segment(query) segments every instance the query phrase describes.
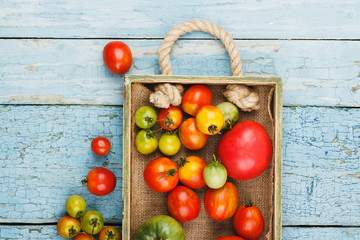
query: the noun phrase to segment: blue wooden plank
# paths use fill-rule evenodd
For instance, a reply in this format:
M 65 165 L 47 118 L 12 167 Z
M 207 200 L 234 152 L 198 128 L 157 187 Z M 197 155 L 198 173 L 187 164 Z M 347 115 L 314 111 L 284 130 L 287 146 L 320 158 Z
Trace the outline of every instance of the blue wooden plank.
M 109 40 L 0 40 L 0 76 L 2 84 L 0 91 L 0 104 L 69 104 L 122 105 L 123 78 L 110 73 L 103 64 L 102 55 L 102 49 Z M 360 106 L 360 55 L 360 42 L 356 41 L 265 41 L 236 41 L 243 60 L 243 69 L 246 76 L 278 76 L 282 78 L 284 83 L 284 105 L 337 106 L 349 106 L 356 107 Z M 172 56 L 174 74 L 181 75 L 231 75 L 229 59 L 224 47 L 217 41 L 191 41 L 179 41 L 173 49 Z M 134 64 L 129 73 L 134 74 L 160 74 L 157 56 L 157 51 L 161 43 L 161 40 L 127 40 L 126 43 L 131 47 L 134 57 Z
M 84 2 L 65 0 L 60 1 L 36 0 L 30 2 L 25 0 L 0 1 L 1 16 L 0 29 L 1 37 L 86 38 L 126 38 L 130 37 L 145 38 L 163 37 L 174 26 L 192 19 L 206 19 L 224 27 L 234 38 L 268 38 L 343 39 L 359 38 L 360 16 L 360 6 L 356 0 L 346 1 L 327 0 L 317 1 L 299 0 L 293 1 L 275 0 L 271 1 L 255 0 L 244 1 L 230 0 L 223 1 L 209 0 L 205 3 L 197 1 L 187 0 L 171 2 L 165 0 L 155 1 L 122 1 L 120 5 L 117 0 L 99 1 L 88 1 Z

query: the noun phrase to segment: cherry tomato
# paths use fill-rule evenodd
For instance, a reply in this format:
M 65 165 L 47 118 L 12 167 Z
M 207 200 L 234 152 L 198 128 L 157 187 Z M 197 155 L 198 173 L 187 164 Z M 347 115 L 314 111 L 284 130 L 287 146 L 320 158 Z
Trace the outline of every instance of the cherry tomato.
M 206 145 L 204 144 L 206 144 L 209 136 L 203 133 L 197 128 L 196 123 L 196 119 L 194 118 L 189 118 L 183 122 L 179 128 L 179 136 L 182 144 L 187 148 L 192 150 L 196 150 L 200 149 Z
M 162 109 L 160 112 L 158 116 L 159 121 L 159 125 L 165 130 L 174 130 L 178 128 L 182 122 L 183 118 L 183 115 L 180 109 L 180 108 L 173 106 L 168 107 L 170 108 Z
M 182 107 L 185 112 L 193 116 L 196 116 L 198 110 L 201 106 L 206 105 L 211 105 L 213 96 L 211 91 L 207 86 L 203 85 L 193 85 L 185 92 L 182 101 Z
M 214 189 L 208 188 L 205 194 L 204 203 L 205 209 L 209 217 L 217 221 L 223 221 L 232 217 L 235 213 L 237 209 L 239 201 L 239 194 L 237 189 L 234 184 L 230 182 L 226 182 L 223 187 L 218 189 Z
M 178 186 L 169 193 L 167 203 L 168 209 L 171 215 L 176 219 L 181 222 L 187 222 L 197 218 L 200 212 L 201 205 L 198 197 L 194 191 L 187 187 L 183 186 Z
M 66 201 L 65 207 L 67 212 L 71 217 L 78 218 L 82 217 L 83 215 L 86 211 L 86 203 L 84 199 L 81 196 L 77 195 L 71 195 Z
M 136 136 L 135 143 L 137 150 L 142 154 L 147 155 L 152 153 L 157 149 L 158 145 L 158 140 L 153 131 L 149 130 L 141 130 Z
M 242 238 L 237 236 L 224 236 L 219 238 L 213 239 L 216 240 L 246 240 Z
M 75 218 L 69 216 L 65 216 L 60 219 L 57 224 L 57 231 L 60 236 L 66 239 L 69 239 L 74 237 L 81 231 L 80 222 Z
M 94 235 L 99 233 L 102 229 L 104 225 L 103 217 L 101 213 L 95 210 L 90 210 L 85 213 L 81 220 L 81 227 L 85 233 L 86 232 L 88 234 Z
M 90 193 L 97 196 L 103 196 L 109 194 L 115 189 L 116 183 L 116 178 L 114 174 L 109 170 L 105 168 L 98 167 L 93 169 L 88 173 L 87 178 L 82 181 L 84 186 L 85 185 L 86 185 Z
M 137 126 L 143 129 L 148 129 L 155 125 L 156 122 L 158 118 L 157 119 L 157 114 L 154 108 L 153 108 L 149 106 L 141 106 L 135 113 L 135 122 Z
M 238 123 L 228 132 L 222 137 L 218 145 L 217 154 L 228 171 L 228 175 L 233 178 L 239 180 L 247 180 L 255 178 L 262 174 L 269 165 L 272 155 L 272 144 L 265 128 L 260 124 L 254 121 L 243 121 Z
M 197 114 L 196 117 L 196 124 L 199 130 L 203 133 L 209 135 L 214 135 L 219 133 L 222 128 L 224 124 L 224 118 L 222 113 L 217 107 L 210 105 L 204 105 L 199 109 Z
M 102 229 L 99 235 L 99 240 L 120 240 L 122 239 L 120 230 L 117 228 L 113 226 L 109 226 Z
M 91 145 L 92 151 L 96 154 L 100 156 L 102 156 L 106 155 L 110 151 L 111 145 L 110 141 L 107 138 L 103 137 L 97 137 L 92 140 Z
M 148 163 L 145 168 L 143 173 L 145 182 L 150 189 L 156 192 L 166 192 L 171 190 L 175 188 L 178 183 L 179 179 L 178 173 L 178 169 L 175 163 L 168 158 L 164 157 L 159 158 L 155 159 Z
M 80 234 L 76 236 L 73 240 L 94 240 L 96 239 L 92 236 L 91 236 L 84 234 Z
M 249 203 L 249 204 L 239 207 L 234 216 L 233 221 L 233 225 L 236 232 L 240 236 L 249 240 L 255 240 L 259 238 L 263 232 L 264 228 L 264 221 L 263 216 L 260 210 L 256 207 Z
M 213 154 L 214 160 L 205 167 L 203 173 L 204 180 L 206 184 L 209 188 L 216 189 L 221 188 L 225 183 L 227 179 L 227 170 L 216 158 Z
M 222 130 L 230 130 L 234 125 L 239 118 L 239 111 L 238 109 L 233 103 L 229 102 L 223 102 L 215 106 L 223 113 L 224 119 L 224 124 Z
M 105 64 L 109 71 L 110 71 L 115 74 L 123 74 L 127 72 L 131 67 L 132 63 L 132 54 L 130 48 L 125 43 L 118 41 L 112 41 L 105 45 L 104 49 L 103 50 L 103 59 Z
M 187 186 L 194 189 L 198 189 L 202 188 L 206 186 L 206 184 L 203 177 L 203 171 L 207 164 L 205 160 L 199 157 L 195 156 L 191 156 L 184 159 L 182 159 L 181 162 L 179 169 L 179 178 L 182 183 Z
M 166 132 L 161 135 L 159 142 L 159 150 L 164 154 L 170 156 L 174 155 L 179 152 L 181 145 L 180 139 L 176 133 L 170 133 Z

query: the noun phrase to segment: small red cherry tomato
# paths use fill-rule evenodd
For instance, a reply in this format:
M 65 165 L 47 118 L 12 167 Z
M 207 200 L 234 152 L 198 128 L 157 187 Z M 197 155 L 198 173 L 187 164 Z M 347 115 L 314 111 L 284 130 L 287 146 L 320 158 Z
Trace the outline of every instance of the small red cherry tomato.
M 217 221 L 223 221 L 232 217 L 235 213 L 237 209 L 239 200 L 239 196 L 238 191 L 234 184 L 230 182 L 226 182 L 222 187 L 218 189 L 214 189 L 208 188 L 205 194 L 204 201 L 205 209 L 209 217 Z
M 86 185 L 90 193 L 97 196 L 103 196 L 109 194 L 115 189 L 116 183 L 116 178 L 114 174 L 109 170 L 105 168 L 98 167 L 93 169 L 88 173 L 87 178 L 82 181 L 83 185 Z
M 206 144 L 209 136 L 203 133 L 197 128 L 196 123 L 196 119 L 194 118 L 189 118 L 182 123 L 179 128 L 179 135 L 181 143 L 187 148 L 192 150 L 196 150 L 200 149 L 206 145 L 204 144 Z
M 110 151 L 111 145 L 110 141 L 107 138 L 103 137 L 97 137 L 92 140 L 91 145 L 92 151 L 96 154 L 100 156 L 102 156 L 106 155 Z
M 201 106 L 206 105 L 211 105 L 213 96 L 211 91 L 207 86 L 203 85 L 193 85 L 185 92 L 182 101 L 182 109 L 187 113 L 193 116 L 196 116 L 198 110 Z
M 199 130 L 203 133 L 209 135 L 214 135 L 219 133 L 222 128 L 224 124 L 224 117 L 222 113 L 217 107 L 210 105 L 204 105 L 199 109 L 197 114 L 196 117 L 196 124 Z
M 206 186 L 206 184 L 203 177 L 203 171 L 207 164 L 205 160 L 199 157 L 195 156 L 190 156 L 185 159 L 181 159 L 181 163 L 179 169 L 179 178 L 182 183 L 187 186 L 194 189 L 198 189 L 202 188 Z
M 260 210 L 256 207 L 249 203 L 249 204 L 239 207 L 234 216 L 233 221 L 233 225 L 235 230 L 237 234 L 246 239 L 251 240 L 255 240 L 259 238 L 263 232 L 264 228 L 264 221 L 263 216 Z
M 197 218 L 200 212 L 201 204 L 199 199 L 195 192 L 189 188 L 184 186 L 178 186 L 169 193 L 167 203 L 168 209 L 171 215 L 176 219 L 181 222 L 187 222 Z
M 160 112 L 158 116 L 158 120 L 159 124 L 163 129 L 168 130 L 174 130 L 178 128 L 182 122 L 183 118 L 183 115 L 180 109 L 180 108 L 173 106 L 168 107 L 170 108 L 162 109 Z
M 76 236 L 73 240 L 94 240 L 96 239 L 92 236 L 90 236 L 86 234 L 80 234 Z
M 175 188 L 178 183 L 179 179 L 178 173 L 178 169 L 176 165 L 173 161 L 168 158 L 164 157 L 159 158 L 155 159 L 148 163 L 145 168 L 143 173 L 144 179 L 148 187 L 152 190 L 156 192 L 166 192 L 171 190 Z
M 213 240 L 246 240 L 242 238 L 237 236 L 222 236 L 224 237 L 220 237 Z
M 105 64 L 109 71 L 110 71 L 115 74 L 124 74 L 131 68 L 132 62 L 132 54 L 130 48 L 125 43 L 118 41 L 112 41 L 105 45 L 105 46 L 103 50 L 103 59 Z

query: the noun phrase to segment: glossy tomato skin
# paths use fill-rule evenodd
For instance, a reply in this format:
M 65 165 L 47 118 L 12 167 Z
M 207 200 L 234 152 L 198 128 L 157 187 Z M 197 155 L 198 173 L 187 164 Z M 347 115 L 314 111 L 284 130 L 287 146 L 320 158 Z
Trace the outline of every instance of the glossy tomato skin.
M 244 240 L 246 239 L 236 236 L 222 236 L 224 237 L 220 237 L 213 240 Z
M 156 192 L 167 192 L 175 188 L 178 183 L 179 179 L 178 173 L 178 169 L 176 165 L 173 161 L 168 158 L 164 157 L 159 158 L 155 159 L 148 163 L 145 168 L 143 173 L 144 179 L 148 187 L 152 190 Z
M 239 194 L 237 189 L 234 184 L 230 182 L 226 182 L 223 187 L 218 189 L 214 189 L 208 188 L 205 194 L 204 203 L 205 209 L 209 217 L 217 221 L 223 221 L 228 219 L 234 215 L 237 209 L 239 201 Z
M 200 149 L 205 146 L 208 140 L 208 135 L 207 135 L 203 133 L 197 128 L 196 123 L 196 119 L 194 118 L 189 118 L 183 122 L 179 128 L 179 135 L 181 143 L 187 148 L 192 150 L 196 150 Z
M 185 186 L 178 186 L 169 193 L 167 203 L 168 209 L 172 217 L 181 222 L 187 222 L 197 218 L 200 212 L 201 204 L 199 199 L 197 195 L 194 191 L 189 188 Z
M 98 167 L 93 169 L 88 173 L 87 178 L 84 182 L 87 186 L 88 189 L 91 194 L 98 196 L 104 196 L 111 193 L 115 188 L 116 184 L 116 178 L 114 174 L 109 170 L 105 168 Z
M 101 213 L 95 210 L 89 210 L 91 211 L 87 211 L 81 219 L 81 227 L 87 234 L 91 234 L 94 235 L 99 233 L 102 229 L 104 225 L 104 222 L 103 217 Z
M 230 177 L 239 180 L 249 180 L 257 177 L 266 170 L 271 160 L 272 154 L 272 144 L 265 128 L 260 124 L 254 121 L 243 121 L 238 123 L 228 132 L 223 136 L 218 145 L 217 154 L 223 164 L 226 168 Z
M 182 101 L 182 109 L 187 113 L 193 116 L 196 116 L 198 110 L 201 106 L 206 105 L 211 105 L 213 96 L 211 91 L 207 86 L 203 85 L 193 85 L 185 92 Z
M 158 116 L 159 121 L 158 121 L 160 126 L 165 130 L 174 130 L 178 128 L 182 122 L 183 120 L 183 115 L 181 109 L 175 106 L 170 106 L 169 108 L 163 109 L 160 112 Z M 170 119 L 166 119 L 166 115 L 168 118 Z
M 219 133 L 222 128 L 224 124 L 224 117 L 222 113 L 217 107 L 210 105 L 205 105 L 201 107 L 200 107 L 197 113 L 196 118 L 196 124 L 199 130 L 203 133 L 209 135 L 214 135 Z
M 69 239 L 75 237 L 80 231 L 81 233 L 80 221 L 75 218 L 69 216 L 65 216 L 60 219 L 57 224 L 57 231 L 60 236 L 66 239 Z
M 255 240 L 259 238 L 263 232 L 264 228 L 264 221 L 263 216 L 261 212 L 257 207 L 253 206 L 248 206 L 242 205 L 244 206 L 239 207 L 234 216 L 233 221 L 233 225 L 235 230 L 237 234 L 246 239 L 251 240 Z
M 131 68 L 132 62 L 132 54 L 130 48 L 124 43 L 120 41 L 112 41 L 105 45 L 104 49 L 103 50 L 103 59 L 105 64 L 109 71 L 110 71 L 115 74 L 124 74 Z
M 142 154 L 147 155 L 153 153 L 157 148 L 159 144 L 159 142 L 153 131 L 149 130 L 140 130 L 136 136 L 135 141 L 135 145 L 138 151 Z
M 107 138 L 103 137 L 97 137 L 92 140 L 91 145 L 92 151 L 97 155 L 102 156 L 106 155 L 110 151 L 111 145 L 110 141 Z
M 179 138 L 177 134 L 175 133 L 169 133 L 167 132 L 162 134 L 159 140 L 159 149 L 163 154 L 168 156 L 172 156 L 179 152 L 179 151 L 181 147 L 181 143 Z
M 81 196 L 77 195 L 73 195 L 67 198 L 65 206 L 67 212 L 71 217 L 78 218 L 82 217 L 83 215 L 86 211 L 86 202 Z
M 182 184 L 186 185 L 186 186 L 194 189 L 198 189 L 202 188 L 206 186 L 206 184 L 203 177 L 203 171 L 207 164 L 205 160 L 197 156 L 190 156 L 185 159 L 182 160 L 181 168 L 180 166 L 179 169 L 179 178 Z
M 135 117 L 134 115 L 135 120 L 135 124 L 142 129 L 149 129 L 153 126 L 154 126 L 158 119 L 157 116 L 155 109 L 149 106 L 141 106 L 135 113 Z
M 117 228 L 113 226 L 109 226 L 102 229 L 99 235 L 99 240 L 120 240 L 122 239 L 120 230 Z
M 84 234 L 80 234 L 76 236 L 73 240 L 95 240 L 95 238 L 91 236 Z

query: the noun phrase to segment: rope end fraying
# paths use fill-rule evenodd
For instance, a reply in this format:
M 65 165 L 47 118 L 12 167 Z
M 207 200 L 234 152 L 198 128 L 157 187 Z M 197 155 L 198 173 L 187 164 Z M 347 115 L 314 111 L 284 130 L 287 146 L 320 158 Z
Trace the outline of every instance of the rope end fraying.
M 259 97 L 257 93 L 251 90 L 247 87 L 242 85 L 229 85 L 228 84 L 227 89 L 224 93 L 224 95 L 228 100 L 236 105 L 243 111 L 250 112 L 253 110 L 257 110 L 260 108 L 259 101 Z
M 172 85 L 168 83 L 164 83 L 166 84 L 161 84 L 157 85 L 154 89 L 154 93 L 151 94 L 149 99 L 151 103 L 153 103 L 156 107 L 161 108 L 167 108 L 171 105 L 175 106 L 179 106 L 181 104 L 182 98 L 181 94 L 183 93 L 184 89 L 182 85 Z

